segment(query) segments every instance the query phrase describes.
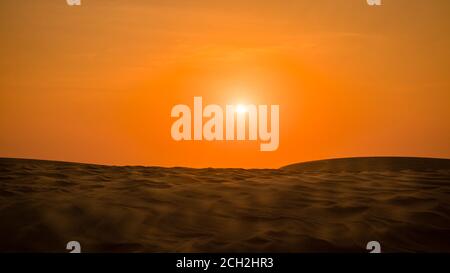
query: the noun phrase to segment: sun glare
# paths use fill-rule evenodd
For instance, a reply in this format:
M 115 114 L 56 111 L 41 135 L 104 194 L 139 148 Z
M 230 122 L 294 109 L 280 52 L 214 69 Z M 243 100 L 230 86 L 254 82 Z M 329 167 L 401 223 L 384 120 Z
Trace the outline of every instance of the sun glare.
M 247 107 L 244 105 L 240 104 L 236 106 L 236 112 L 240 113 L 244 113 L 247 112 Z

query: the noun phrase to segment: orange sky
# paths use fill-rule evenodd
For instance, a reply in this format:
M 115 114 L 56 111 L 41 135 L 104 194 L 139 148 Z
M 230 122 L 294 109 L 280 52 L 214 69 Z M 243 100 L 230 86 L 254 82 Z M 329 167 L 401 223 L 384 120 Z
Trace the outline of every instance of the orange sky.
M 364 0 L 241 1 L 157 1 L 139 0 L 117 1 L 82 0 L 82 7 L 68 7 L 64 0 L 30 1 L 0 1 L 0 48 L 0 157 L 17 157 L 111 164 L 208 167 L 278 167 L 295 162 L 336 157 L 388 155 L 450 157 L 450 16 L 450 0 L 384 0 L 382 7 L 369 7 Z M 175 142 L 170 135 L 172 105 L 178 104 L 192 105 L 194 96 L 203 96 L 204 103 L 227 104 L 247 103 L 280 105 L 280 146 L 276 152 L 260 152 L 258 142 Z

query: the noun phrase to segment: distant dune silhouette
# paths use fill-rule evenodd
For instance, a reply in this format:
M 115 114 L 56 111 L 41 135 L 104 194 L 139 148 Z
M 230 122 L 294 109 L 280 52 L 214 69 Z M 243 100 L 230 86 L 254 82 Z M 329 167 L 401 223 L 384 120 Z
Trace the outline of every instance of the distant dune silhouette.
M 350 172 L 373 171 L 399 171 L 403 170 L 424 171 L 446 170 L 450 170 L 450 160 L 448 159 L 429 158 L 411 157 L 356 157 L 352 158 L 342 158 L 322 160 L 299 163 L 294 164 L 283 167 L 280 169 L 291 171 L 319 171 L 340 172 L 345 171 Z
M 450 159 L 388 157 L 334 159 L 294 164 L 278 169 L 205 169 L 128 166 L 112 166 L 37 160 L 0 158 L 0 252 L 15 251 L 65 252 L 66 243 L 74 240 L 80 242 L 84 252 L 308 252 L 368 252 L 365 248 L 368 241 L 379 241 L 384 252 L 450 252 Z

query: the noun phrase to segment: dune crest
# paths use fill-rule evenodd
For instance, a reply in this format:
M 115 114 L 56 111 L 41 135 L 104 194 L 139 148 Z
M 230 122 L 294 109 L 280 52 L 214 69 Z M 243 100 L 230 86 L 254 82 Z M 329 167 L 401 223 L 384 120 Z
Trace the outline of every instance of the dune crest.
M 404 170 L 423 171 L 450 170 L 450 160 L 448 159 L 431 158 L 409 157 L 353 157 L 351 158 L 343 158 L 320 160 L 307 162 L 297 163 L 282 167 L 281 169 L 291 171 L 325 171 L 334 172 L 345 171 L 350 172 L 373 171 L 399 171 Z

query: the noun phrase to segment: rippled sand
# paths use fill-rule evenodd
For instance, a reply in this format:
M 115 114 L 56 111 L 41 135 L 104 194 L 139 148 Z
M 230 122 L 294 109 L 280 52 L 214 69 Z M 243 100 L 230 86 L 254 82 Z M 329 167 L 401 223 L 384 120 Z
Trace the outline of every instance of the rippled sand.
M 365 251 L 367 241 L 378 240 L 384 251 L 450 251 L 450 160 L 406 158 L 354 158 L 323 161 L 293 165 L 277 170 L 207 169 L 145 167 L 121 167 L 19 159 L 0 159 L 0 251 L 38 251 L 65 252 L 66 243 L 73 240 L 80 241 L 83 252 L 261 252 L 265 251 L 288 252 L 312 252 Z

